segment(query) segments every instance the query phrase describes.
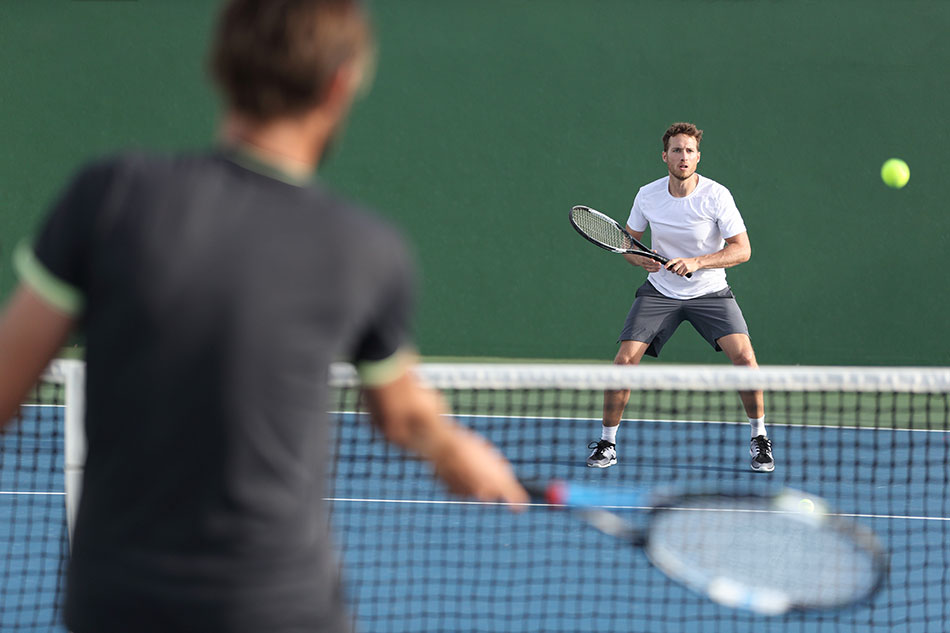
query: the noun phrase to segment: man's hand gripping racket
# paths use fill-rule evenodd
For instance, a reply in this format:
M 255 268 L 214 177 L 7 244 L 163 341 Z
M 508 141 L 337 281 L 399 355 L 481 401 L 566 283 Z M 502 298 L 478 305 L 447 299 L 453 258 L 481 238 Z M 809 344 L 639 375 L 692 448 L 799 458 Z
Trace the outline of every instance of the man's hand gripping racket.
M 572 208 L 570 214 L 570 221 L 575 230 L 592 243 L 606 250 L 617 253 L 636 255 L 654 260 L 665 267 L 671 260 L 651 250 L 635 238 L 623 227 L 613 219 L 595 210 L 583 205 L 577 205 Z M 692 277 L 692 273 L 685 273 L 686 278 Z

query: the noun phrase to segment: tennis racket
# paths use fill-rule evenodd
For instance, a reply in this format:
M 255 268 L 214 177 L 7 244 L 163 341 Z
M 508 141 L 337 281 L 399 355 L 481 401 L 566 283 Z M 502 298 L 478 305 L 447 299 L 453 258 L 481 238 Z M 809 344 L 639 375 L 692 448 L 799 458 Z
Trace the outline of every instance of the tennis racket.
M 670 259 L 654 252 L 632 236 L 626 229 L 613 219 L 587 206 L 578 205 L 571 208 L 570 221 L 575 230 L 592 243 L 611 252 L 633 254 L 649 258 L 658 262 L 665 267 L 669 263 Z M 692 273 L 686 273 L 687 278 L 692 277 Z
M 720 491 L 686 494 L 663 494 L 640 490 L 612 491 L 556 481 L 541 485 L 525 483 L 533 498 L 551 507 L 567 507 L 603 533 L 643 548 L 650 561 L 667 576 L 723 605 L 773 616 L 793 610 L 835 609 L 869 599 L 882 586 L 888 567 L 887 555 L 872 532 L 831 512 L 824 501 L 807 493 L 786 489 L 770 493 L 744 493 Z M 629 508 L 647 510 L 644 527 L 638 527 L 608 508 Z

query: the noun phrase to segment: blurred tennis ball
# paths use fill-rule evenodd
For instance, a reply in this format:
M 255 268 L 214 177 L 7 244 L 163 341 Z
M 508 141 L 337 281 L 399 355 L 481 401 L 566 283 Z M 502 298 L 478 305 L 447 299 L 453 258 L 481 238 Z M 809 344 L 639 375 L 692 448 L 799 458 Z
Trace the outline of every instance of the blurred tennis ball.
M 899 189 L 905 186 L 909 180 L 910 175 L 910 171 L 907 163 L 900 159 L 896 158 L 892 158 L 884 162 L 881 171 L 881 178 L 886 185 L 892 188 Z
M 807 513 L 813 513 L 815 510 L 815 505 L 813 501 L 809 498 L 802 498 L 799 502 L 799 507 L 800 511 Z

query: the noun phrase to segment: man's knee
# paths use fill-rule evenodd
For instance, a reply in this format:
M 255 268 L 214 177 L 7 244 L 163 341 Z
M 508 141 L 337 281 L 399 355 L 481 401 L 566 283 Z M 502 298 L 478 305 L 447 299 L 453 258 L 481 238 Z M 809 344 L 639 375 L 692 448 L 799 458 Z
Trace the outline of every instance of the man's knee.
M 756 367 L 757 365 L 755 354 L 751 345 L 740 348 L 732 356 L 732 361 L 734 365 L 741 366 Z
M 633 347 L 631 346 L 621 345 L 621 347 L 613 361 L 615 365 L 639 365 L 645 350 L 639 348 L 640 346 Z
M 716 340 L 716 342 L 729 358 L 732 363 L 737 366 L 742 366 L 757 367 L 757 363 L 753 347 L 750 338 L 744 334 L 731 334 Z

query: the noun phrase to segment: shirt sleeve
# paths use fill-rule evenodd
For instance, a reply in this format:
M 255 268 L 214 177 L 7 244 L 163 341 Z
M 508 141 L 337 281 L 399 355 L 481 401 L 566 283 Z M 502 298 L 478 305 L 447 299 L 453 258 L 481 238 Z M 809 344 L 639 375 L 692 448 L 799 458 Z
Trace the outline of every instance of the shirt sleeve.
M 393 246 L 382 266 L 387 273 L 376 292 L 378 299 L 374 306 L 371 320 L 364 329 L 356 347 L 353 360 L 356 365 L 363 384 L 367 386 L 378 386 L 400 377 L 409 365 L 412 358 L 411 325 L 414 302 L 414 267 L 401 239 L 389 241 Z
M 723 239 L 728 239 L 746 231 L 746 227 L 732 195 L 728 190 L 724 190 L 719 198 L 719 215 L 717 222 Z
M 643 213 L 642 207 L 641 194 L 639 191 L 635 198 L 627 223 L 630 228 L 638 232 L 642 232 L 646 230 L 648 223 Z
M 34 244 L 20 243 L 14 254 L 14 264 L 22 283 L 28 286 L 51 306 L 71 316 L 78 316 L 83 310 L 88 279 L 89 257 L 92 251 L 92 241 L 96 214 L 103 204 L 110 177 L 110 169 L 104 164 L 96 164 L 82 169 L 60 196 L 45 221 Z

